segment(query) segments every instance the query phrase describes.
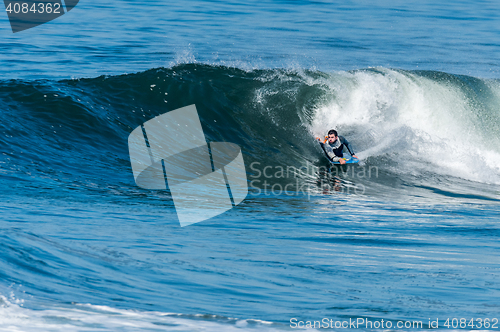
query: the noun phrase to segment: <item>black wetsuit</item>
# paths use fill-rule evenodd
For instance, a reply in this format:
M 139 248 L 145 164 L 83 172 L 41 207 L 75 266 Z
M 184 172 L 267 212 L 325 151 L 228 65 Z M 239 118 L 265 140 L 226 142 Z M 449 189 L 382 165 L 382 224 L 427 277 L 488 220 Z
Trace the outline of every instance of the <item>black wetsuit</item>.
M 323 149 L 328 156 L 332 161 L 337 162 L 343 157 L 343 150 L 344 146 L 346 147 L 351 155 L 355 154 L 349 146 L 349 142 L 342 136 L 338 136 L 335 142 L 331 144 L 327 141 L 326 143 L 320 142 L 321 145 Z

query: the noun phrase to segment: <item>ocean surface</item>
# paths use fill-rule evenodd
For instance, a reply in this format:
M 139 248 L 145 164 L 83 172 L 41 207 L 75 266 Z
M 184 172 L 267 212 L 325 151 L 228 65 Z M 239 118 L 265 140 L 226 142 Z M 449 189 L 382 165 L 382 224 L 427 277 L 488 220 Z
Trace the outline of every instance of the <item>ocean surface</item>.
M 500 3 L 496 1 L 218 1 L 81 1 L 72 11 L 51 22 L 13 34 L 6 12 L 0 17 L 0 331 L 288 331 L 311 322 L 316 330 L 347 330 L 343 322 L 364 321 L 350 330 L 420 330 L 438 326 L 438 330 L 500 330 Z M 161 114 L 195 103 L 208 142 L 233 142 L 242 148 L 250 193 L 243 202 L 224 214 L 186 227 L 180 227 L 170 190 L 144 190 L 135 184 L 129 155 L 128 135 L 141 124 Z M 349 141 L 360 160 L 359 165 L 331 168 L 314 138 L 334 128 Z

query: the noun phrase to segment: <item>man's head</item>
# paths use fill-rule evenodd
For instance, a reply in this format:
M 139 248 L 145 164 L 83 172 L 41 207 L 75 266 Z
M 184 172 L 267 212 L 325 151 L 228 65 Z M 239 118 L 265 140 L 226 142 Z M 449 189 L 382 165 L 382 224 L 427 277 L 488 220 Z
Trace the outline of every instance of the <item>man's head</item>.
M 328 142 L 331 143 L 335 142 L 335 139 L 336 141 L 338 135 L 336 130 L 333 130 L 333 129 L 328 132 Z

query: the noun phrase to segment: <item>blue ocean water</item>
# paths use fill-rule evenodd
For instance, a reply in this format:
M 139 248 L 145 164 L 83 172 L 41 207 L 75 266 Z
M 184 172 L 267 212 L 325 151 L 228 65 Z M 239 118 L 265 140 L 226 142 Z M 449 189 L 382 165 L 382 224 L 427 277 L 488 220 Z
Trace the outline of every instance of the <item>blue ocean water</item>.
M 6 13 L 0 16 L 0 212 L 0 331 L 270 331 L 295 330 L 290 322 L 363 320 L 359 330 L 372 330 L 365 322 L 391 322 L 391 327 L 371 326 L 376 330 L 399 330 L 397 322 L 422 322 L 422 329 L 438 319 L 439 329 L 499 329 L 500 262 L 499 227 L 500 142 L 499 3 L 491 1 L 421 2 L 241 1 L 119 1 L 107 3 L 88 0 L 56 20 L 22 32 L 12 33 Z M 138 188 L 132 174 L 127 139 L 133 129 L 155 116 L 195 103 L 208 142 L 234 142 L 242 148 L 250 191 L 245 201 L 228 212 L 200 223 L 180 228 L 170 191 Z M 332 169 L 314 140 L 333 127 L 350 141 L 360 160 L 360 165 Z

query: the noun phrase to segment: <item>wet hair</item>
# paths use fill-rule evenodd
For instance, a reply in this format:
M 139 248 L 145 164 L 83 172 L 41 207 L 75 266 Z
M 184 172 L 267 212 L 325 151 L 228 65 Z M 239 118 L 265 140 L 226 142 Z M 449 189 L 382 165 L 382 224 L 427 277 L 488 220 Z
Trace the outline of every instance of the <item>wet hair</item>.
M 331 136 L 329 135 L 334 134 L 337 138 L 338 135 L 336 130 L 333 129 L 328 131 L 328 136 Z

